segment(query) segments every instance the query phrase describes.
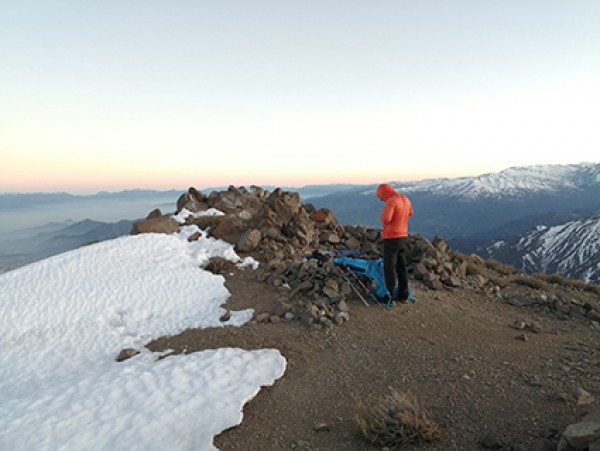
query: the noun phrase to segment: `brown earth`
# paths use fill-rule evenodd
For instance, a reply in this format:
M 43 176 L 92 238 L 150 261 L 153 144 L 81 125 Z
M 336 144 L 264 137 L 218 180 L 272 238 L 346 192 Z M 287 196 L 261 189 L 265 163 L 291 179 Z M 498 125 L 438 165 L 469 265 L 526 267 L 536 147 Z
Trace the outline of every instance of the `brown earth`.
M 238 328 L 230 327 L 186 331 L 176 336 L 160 338 L 147 346 L 153 350 L 173 349 L 177 352 L 190 352 L 227 346 L 248 349 L 277 348 L 287 360 L 287 371 L 273 386 L 262 388 L 258 395 L 245 406 L 242 424 L 217 436 L 214 444 L 221 450 L 373 450 L 382 448 L 371 444 L 358 433 L 353 418 L 358 399 L 364 401 L 381 400 L 390 393 L 390 388 L 415 395 L 421 405 L 444 430 L 445 438 L 439 443 L 417 445 L 403 449 L 442 450 L 483 450 L 480 442 L 486 437 L 489 445 L 503 445 L 503 449 L 531 449 L 554 437 L 600 403 L 600 332 L 587 320 L 559 320 L 556 316 L 510 305 L 498 297 L 463 289 L 432 291 L 411 280 L 416 303 L 385 308 L 378 305 L 365 306 L 357 297 L 349 299 L 350 321 L 328 330 L 308 326 L 301 321 L 249 324 Z M 224 275 L 231 296 L 225 307 L 236 310 L 252 307 L 257 313 L 268 310 L 285 290 L 256 281 L 252 269 L 235 269 Z M 594 403 L 578 405 L 567 396 L 576 389 L 584 389 L 595 397 Z M 512 328 L 515 321 L 539 326 L 539 333 Z

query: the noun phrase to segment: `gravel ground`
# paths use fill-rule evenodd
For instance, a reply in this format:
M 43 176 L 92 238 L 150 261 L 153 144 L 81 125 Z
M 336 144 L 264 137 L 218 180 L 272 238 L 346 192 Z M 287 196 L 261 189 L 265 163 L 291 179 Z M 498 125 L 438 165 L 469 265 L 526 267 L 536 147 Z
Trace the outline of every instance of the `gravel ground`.
M 350 321 L 328 330 L 315 329 L 299 321 L 251 324 L 238 328 L 188 330 L 177 336 L 161 338 L 147 346 L 154 350 L 172 349 L 189 352 L 226 346 L 249 349 L 278 348 L 285 357 L 288 365 L 285 375 L 271 387 L 266 387 L 245 406 L 243 424 L 222 433 L 214 441 L 220 450 L 359 450 L 382 449 L 365 441 L 352 421 L 358 401 L 377 402 L 387 396 L 391 389 L 413 395 L 445 433 L 441 442 L 401 448 L 428 450 L 482 450 L 481 441 L 506 449 L 532 449 L 551 439 L 600 403 L 600 331 L 587 320 L 559 320 L 555 316 L 509 305 L 501 299 L 464 289 L 430 291 L 414 283 L 412 287 L 417 303 L 386 308 L 374 305 L 367 307 L 357 299 L 349 299 Z M 259 313 L 269 309 L 285 289 L 272 287 L 256 281 L 252 270 L 235 270 L 226 273 L 226 284 L 232 295 L 226 306 L 232 310 L 252 307 Z M 580 398 L 580 406 L 569 395 L 582 388 L 595 398 L 591 405 Z M 535 326 L 536 331 L 514 329 L 515 322 Z

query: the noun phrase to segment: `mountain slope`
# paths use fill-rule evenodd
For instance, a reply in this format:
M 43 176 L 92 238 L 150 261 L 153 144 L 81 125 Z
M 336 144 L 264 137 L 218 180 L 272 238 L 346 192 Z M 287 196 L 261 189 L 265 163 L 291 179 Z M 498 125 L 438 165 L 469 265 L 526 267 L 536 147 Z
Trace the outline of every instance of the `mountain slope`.
M 29 230 L 22 230 L 18 232 L 9 233 L 4 236 L 0 250 L 0 273 L 73 249 L 85 244 L 106 240 L 129 234 L 134 221 L 124 220 L 113 223 L 107 223 L 86 219 L 86 220 L 74 223 L 68 222 L 61 225 L 51 224 L 46 228 L 37 227 Z M 42 231 L 35 234 L 38 230 Z
M 513 167 L 497 173 L 489 173 L 474 177 L 466 177 L 451 179 L 436 179 L 407 183 L 395 183 L 392 185 L 407 193 L 424 191 L 444 197 L 460 198 L 466 200 L 513 198 L 527 197 L 537 193 L 585 192 L 590 186 L 600 185 L 600 164 L 587 163 L 568 165 L 539 165 L 524 167 Z
M 528 272 L 555 273 L 593 283 L 600 284 L 600 212 L 588 217 L 551 227 L 541 226 L 519 237 L 501 241 L 496 241 L 478 249 L 478 253 L 487 258 L 492 258 L 521 268 Z

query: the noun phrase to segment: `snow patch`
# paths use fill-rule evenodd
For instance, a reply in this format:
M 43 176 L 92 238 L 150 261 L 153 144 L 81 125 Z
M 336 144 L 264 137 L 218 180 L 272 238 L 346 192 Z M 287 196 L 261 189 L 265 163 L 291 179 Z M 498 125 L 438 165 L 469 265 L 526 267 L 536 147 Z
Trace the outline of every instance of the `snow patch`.
M 231 245 L 202 235 L 198 242 L 188 243 L 186 237 L 193 229 L 184 228 L 180 235 L 145 234 L 118 238 L 62 254 L 0 275 L 0 408 L 0 449 L 86 449 L 113 450 L 214 449 L 213 436 L 241 422 L 243 404 L 256 395 L 261 386 L 270 385 L 285 372 L 286 361 L 276 349 L 248 351 L 238 349 L 221 349 L 159 359 L 160 355 L 149 352 L 142 346 L 154 338 L 176 334 L 187 328 L 224 327 L 219 318 L 227 311 L 222 307 L 229 295 L 223 278 L 201 269 L 200 263 L 214 255 L 219 255 L 241 264 L 249 264 L 236 255 Z M 239 326 L 252 319 L 253 311 L 249 309 L 233 313 L 226 325 Z M 114 359 L 122 348 L 134 348 L 143 352 L 120 364 Z

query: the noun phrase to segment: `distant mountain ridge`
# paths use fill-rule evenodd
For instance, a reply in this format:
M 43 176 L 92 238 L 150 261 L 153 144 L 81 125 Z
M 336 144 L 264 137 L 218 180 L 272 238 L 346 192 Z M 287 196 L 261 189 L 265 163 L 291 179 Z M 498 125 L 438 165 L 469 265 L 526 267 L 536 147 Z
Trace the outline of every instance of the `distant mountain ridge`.
M 102 191 L 95 194 L 87 195 L 77 195 L 64 192 L 60 192 L 46 193 L 42 192 L 26 193 L 0 193 L 0 210 L 11 208 L 22 208 L 35 205 L 42 205 L 56 203 L 63 203 L 88 201 L 92 199 L 103 200 L 133 200 L 158 195 L 170 198 L 175 197 L 183 191 L 177 190 L 158 191 L 152 190 L 139 190 L 127 190 L 115 192 Z
M 539 165 L 524 167 L 512 167 L 497 173 L 490 173 L 472 177 L 464 177 L 452 179 L 431 179 L 415 182 L 392 182 L 393 187 L 405 193 L 411 193 L 426 192 L 444 197 L 450 197 L 459 198 L 465 201 L 486 198 L 519 198 L 541 193 L 583 192 L 593 186 L 600 187 L 600 164 L 589 163 L 566 165 Z
M 38 227 L 28 230 L 24 230 L 8 234 L 4 239 L 10 241 L 5 241 L 0 252 L 0 273 L 64 252 L 75 249 L 83 245 L 114 238 L 128 234 L 133 224 L 132 220 L 123 220 L 113 223 L 106 223 L 88 219 L 75 223 L 68 221 L 62 224 L 50 224 L 45 227 Z
M 415 212 L 410 221 L 410 232 L 431 239 L 438 235 L 445 237 L 453 248 L 464 253 L 475 252 L 486 258 L 493 258 L 533 272 L 554 272 L 598 283 L 596 254 L 600 254 L 597 242 L 598 227 L 593 226 L 600 208 L 600 163 L 583 163 L 575 165 L 542 165 L 507 169 L 498 173 L 452 179 L 443 178 L 411 182 L 390 182 L 394 188 L 411 198 Z M 181 191 L 130 190 L 114 193 L 102 192 L 89 196 L 77 196 L 66 193 L 40 193 L 0 194 L 0 220 L 23 216 L 27 225 L 0 235 L 0 272 L 76 247 L 84 243 L 105 240 L 129 233 L 134 218 L 140 218 L 156 207 L 167 213 L 174 210 Z M 329 208 L 341 224 L 380 227 L 379 216 L 383 204 L 375 195 L 376 185 L 333 184 L 281 189 L 300 193 L 303 202 L 309 202 L 317 208 Z M 47 212 L 63 204 L 80 215 L 73 221 L 63 222 L 66 216 L 52 224 Z M 46 220 L 46 226 L 38 228 L 27 214 L 39 211 Z M 558 227 L 565 238 L 556 241 L 560 246 L 550 245 L 549 232 L 557 236 Z M 112 218 L 100 222 L 97 215 L 112 212 Z M 94 220 L 80 220 L 89 210 Z M 219 188 L 206 188 L 201 190 L 208 193 Z M 115 218 L 129 218 L 114 223 Z M 555 255 L 559 257 L 555 263 L 551 258 Z
M 33 192 L 11 193 L 0 193 L 0 210 L 12 208 L 21 208 L 36 205 L 43 205 L 55 203 L 81 202 L 93 200 L 133 200 L 159 196 L 175 200 L 187 190 L 177 190 L 179 189 L 163 190 L 133 189 L 112 192 L 106 191 L 101 191 L 95 194 L 79 195 L 66 192 Z M 352 184 L 326 184 L 324 185 L 307 185 L 299 188 L 287 187 L 281 187 L 285 190 L 297 192 L 304 198 L 319 196 L 363 186 Z M 200 190 L 208 193 L 227 189 L 227 187 L 209 187 L 200 189 Z M 275 189 L 275 186 L 264 186 L 265 189 Z
M 544 165 L 508 169 L 499 173 L 453 179 L 433 179 L 414 182 L 390 182 L 396 190 L 408 196 L 412 201 L 415 213 L 410 222 L 410 233 L 419 233 L 431 239 L 436 235 L 441 235 L 448 239 L 470 236 L 496 230 L 511 222 L 519 221 L 528 216 L 564 213 L 580 210 L 591 212 L 600 211 L 600 163 L 583 163 L 576 165 Z M 313 199 L 314 206 L 330 208 L 343 224 L 359 224 L 378 227 L 381 202 L 375 195 L 376 185 L 366 185 L 359 188 Z

